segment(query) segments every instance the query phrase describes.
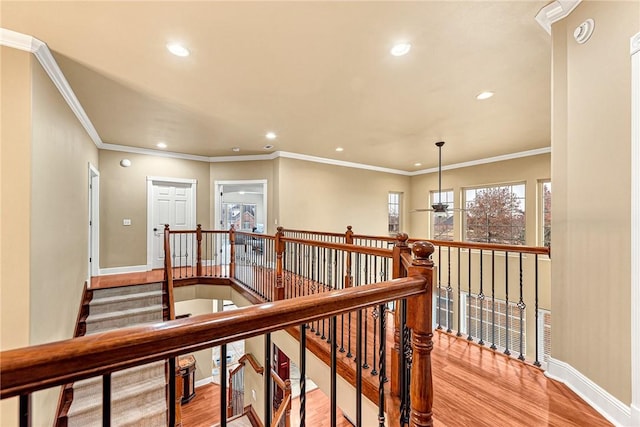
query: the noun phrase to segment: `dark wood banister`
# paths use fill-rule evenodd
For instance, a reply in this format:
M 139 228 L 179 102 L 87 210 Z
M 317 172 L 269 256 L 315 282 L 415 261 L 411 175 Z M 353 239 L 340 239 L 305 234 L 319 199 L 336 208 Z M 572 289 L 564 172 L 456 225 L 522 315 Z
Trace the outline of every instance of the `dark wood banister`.
M 420 296 L 430 299 L 431 278 L 423 275 L 375 284 L 251 306 L 225 312 L 195 316 L 188 318 L 148 325 L 131 327 L 84 336 L 79 338 L 0 352 L 1 389 L 0 395 L 2 399 L 115 371 L 133 366 L 164 359 L 298 325 L 399 299 Z
M 263 375 L 264 369 L 250 352 L 242 356 L 238 361 L 239 365 L 229 372 L 229 377 L 233 376 L 238 371 L 244 367 L 247 360 L 257 374 Z
M 336 243 L 330 242 L 309 240 L 285 237 L 281 238 L 285 242 L 305 244 L 305 245 L 345 251 L 346 252 L 357 253 L 380 256 L 383 257 L 391 258 L 393 253 L 392 249 L 388 249 L 360 246 L 359 245 Z

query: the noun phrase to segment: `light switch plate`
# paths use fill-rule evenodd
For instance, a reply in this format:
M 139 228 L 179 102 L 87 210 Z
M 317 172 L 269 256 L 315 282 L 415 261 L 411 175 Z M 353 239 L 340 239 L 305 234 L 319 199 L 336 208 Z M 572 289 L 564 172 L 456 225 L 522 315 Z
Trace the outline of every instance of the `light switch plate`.
M 123 220 L 123 226 L 130 226 L 131 224 L 131 219 L 126 218 L 124 219 Z

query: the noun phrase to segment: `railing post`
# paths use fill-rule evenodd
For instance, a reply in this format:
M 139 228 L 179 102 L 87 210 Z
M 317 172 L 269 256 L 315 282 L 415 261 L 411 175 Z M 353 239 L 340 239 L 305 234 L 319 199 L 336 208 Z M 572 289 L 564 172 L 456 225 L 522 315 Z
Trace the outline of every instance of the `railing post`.
M 401 350 L 401 326 L 399 304 L 396 302 L 396 309 L 394 313 L 394 344 L 391 353 L 391 363 L 390 388 L 392 396 L 400 396 L 401 391 L 400 387 L 401 383 L 400 379 L 402 374 L 401 370 L 400 355 L 402 354 Z M 392 259 L 393 260 L 392 267 L 393 268 L 392 275 L 392 279 L 406 277 L 406 271 L 402 265 L 402 253 L 409 253 L 411 250 L 407 244 L 408 236 L 406 233 L 399 233 L 396 237 L 396 244 L 394 245 Z
M 276 286 L 274 292 L 274 300 L 284 300 L 284 291 L 283 268 L 283 258 L 285 250 L 285 243 L 282 239 L 284 238 L 284 227 L 278 227 L 275 237 L 276 263 Z
M 165 224 L 164 231 L 164 241 L 165 263 L 165 279 L 167 286 L 167 294 L 168 316 L 168 320 L 175 320 L 175 311 L 173 287 L 173 276 L 172 257 L 170 241 L 170 231 L 169 224 Z
M 346 252 L 346 261 L 344 283 L 344 288 L 353 287 L 353 278 L 351 272 L 352 265 L 351 252 Z M 353 244 L 353 234 L 352 227 L 353 226 L 349 225 L 345 234 L 345 244 Z
M 411 328 L 412 364 L 410 384 L 410 390 L 411 410 L 409 427 L 429 427 L 433 425 L 432 414 L 433 394 L 431 356 L 431 352 L 433 348 L 432 313 L 433 267 L 433 262 L 430 258 L 435 249 L 431 243 L 420 241 L 413 244 L 414 259 L 408 272 L 409 276 L 423 275 L 427 281 L 425 292 L 417 296 L 408 299 L 408 307 L 407 326 Z
M 201 248 L 202 240 L 202 231 L 201 224 L 197 224 L 196 232 L 197 246 L 196 270 L 196 274 L 198 277 L 202 276 L 202 246 Z
M 229 232 L 230 251 L 229 274 L 229 278 L 235 278 L 235 229 L 233 224 L 231 224 Z

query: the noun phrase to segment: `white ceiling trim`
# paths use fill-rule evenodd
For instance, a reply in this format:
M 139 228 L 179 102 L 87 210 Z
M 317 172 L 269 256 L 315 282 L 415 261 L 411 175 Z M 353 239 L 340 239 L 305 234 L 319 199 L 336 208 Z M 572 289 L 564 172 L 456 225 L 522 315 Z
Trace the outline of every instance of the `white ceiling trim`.
M 9 47 L 33 53 L 49 76 L 52 81 L 57 88 L 92 140 L 98 148 L 102 148 L 103 144 L 101 139 L 62 72 L 59 67 L 47 45 L 43 42 L 31 36 L 16 32 L 8 29 L 0 28 L 0 44 Z
M 135 147 L 115 144 L 103 143 L 100 149 L 122 152 L 155 156 L 160 157 L 173 158 L 206 162 L 210 162 L 210 157 L 180 153 L 176 152 L 171 152 Z
M 570 14 L 581 1 L 582 0 L 556 0 L 541 9 L 535 17 L 536 21 L 543 27 L 548 34 L 551 34 L 551 28 L 552 24 L 564 18 Z
M 154 156 L 199 161 L 212 163 L 227 162 L 272 160 L 280 157 L 346 167 L 407 176 L 413 176 L 437 172 L 437 168 L 426 169 L 413 172 L 358 163 L 325 158 L 282 151 L 277 151 L 271 154 L 259 155 L 229 156 L 211 157 L 141 148 L 121 145 L 104 143 L 101 139 L 55 60 L 48 47 L 45 43 L 31 36 L 6 29 L 0 27 L 0 45 L 6 46 L 34 53 L 37 58 L 92 140 L 99 149 Z M 442 170 L 448 170 L 542 154 L 552 152 L 550 147 L 543 148 L 444 166 Z M 545 12 L 545 16 L 549 17 L 549 32 L 552 23 L 568 15 L 581 0 L 559 0 L 542 9 L 536 18 L 540 22 L 538 17 L 550 6 L 557 5 Z
M 442 170 L 450 170 L 475 166 L 485 164 L 509 160 L 525 157 L 534 156 L 544 154 L 551 153 L 551 147 L 545 147 L 537 149 L 503 155 L 482 159 L 442 166 Z M 439 171 L 437 167 L 434 168 L 426 169 L 410 173 L 413 176 L 432 173 Z

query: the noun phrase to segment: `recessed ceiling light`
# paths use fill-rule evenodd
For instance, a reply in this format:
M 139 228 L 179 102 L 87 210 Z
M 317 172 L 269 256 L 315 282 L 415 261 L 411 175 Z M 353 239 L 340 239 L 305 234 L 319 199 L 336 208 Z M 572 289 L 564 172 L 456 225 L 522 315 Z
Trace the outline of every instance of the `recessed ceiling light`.
M 344 148 L 340 147 L 337 147 L 335 150 L 335 151 L 340 152 L 344 151 Z
M 414 166 L 417 167 L 421 166 L 422 164 L 418 162 L 419 163 L 415 163 Z
M 240 152 L 240 148 L 238 147 L 233 147 L 232 150 L 234 152 Z
M 400 43 L 396 44 L 391 48 L 390 53 L 394 56 L 401 56 L 405 55 L 409 52 L 411 48 L 411 44 L 410 43 L 402 42 L 404 43 Z
M 167 144 L 163 142 L 160 142 L 156 144 L 157 147 L 162 149 L 167 148 Z
M 495 93 L 490 91 L 486 91 L 481 93 L 476 96 L 477 100 L 483 100 L 491 98 L 494 94 Z
M 272 140 L 276 139 L 277 137 L 277 135 L 273 132 L 267 132 L 265 136 L 267 139 Z
M 180 57 L 184 57 L 189 56 L 190 52 L 187 48 L 178 43 L 170 43 L 166 45 L 167 49 L 173 54 Z
M 274 146 L 270 144 L 268 144 L 264 146 L 263 149 L 268 150 L 272 149 Z

